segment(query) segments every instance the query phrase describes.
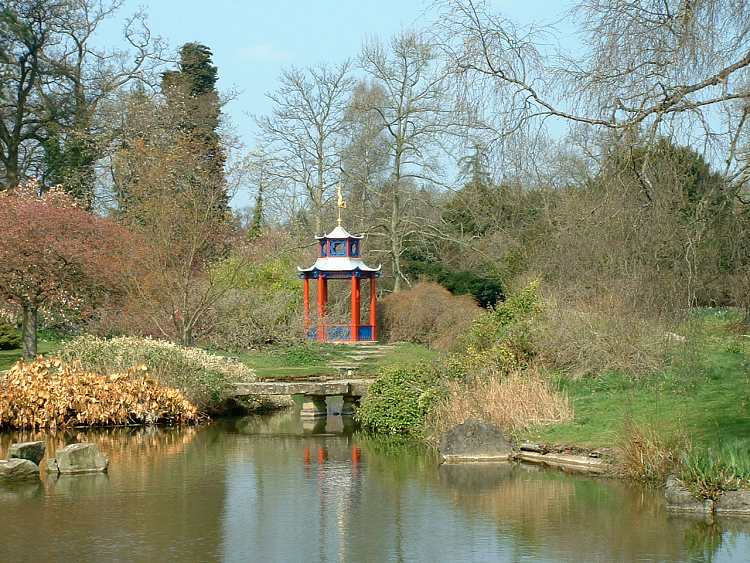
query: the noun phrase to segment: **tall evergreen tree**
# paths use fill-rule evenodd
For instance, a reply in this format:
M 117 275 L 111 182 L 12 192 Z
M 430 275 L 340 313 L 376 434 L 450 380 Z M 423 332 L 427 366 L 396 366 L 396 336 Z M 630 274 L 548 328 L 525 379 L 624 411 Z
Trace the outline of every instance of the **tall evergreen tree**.
M 221 144 L 219 129 L 221 114 L 221 103 L 216 86 L 218 71 L 212 60 L 212 52 L 207 46 L 197 43 L 186 43 L 180 50 L 179 70 L 166 72 L 163 76 L 162 89 L 173 112 L 178 116 L 180 132 L 192 146 L 196 156 L 208 172 L 208 176 L 212 180 L 203 188 L 211 192 L 207 200 L 215 202 L 217 218 L 228 216 L 229 206 L 229 198 L 224 173 L 224 167 L 226 156 Z

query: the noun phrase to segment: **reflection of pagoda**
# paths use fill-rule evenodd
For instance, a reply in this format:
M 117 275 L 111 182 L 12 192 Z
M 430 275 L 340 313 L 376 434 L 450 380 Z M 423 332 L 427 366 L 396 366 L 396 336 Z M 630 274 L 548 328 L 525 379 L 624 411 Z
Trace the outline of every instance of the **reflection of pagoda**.
M 299 275 L 304 281 L 304 296 L 305 330 L 307 338 L 324 342 L 365 342 L 377 340 L 376 314 L 376 279 L 380 274 L 381 267 L 371 268 L 364 263 L 360 255 L 362 235 L 354 235 L 349 233 L 342 227 L 340 210 L 345 205 L 339 191 L 339 211 L 338 226 L 328 234 L 314 237 L 319 241 L 319 256 L 314 264 L 308 268 L 298 268 Z M 326 312 L 328 293 L 328 279 L 351 279 L 351 320 L 349 325 L 331 325 L 326 322 Z M 362 278 L 370 280 L 370 291 L 369 324 L 361 324 L 360 319 L 361 295 L 361 282 Z M 317 326 L 312 326 L 310 317 L 310 279 L 317 279 Z

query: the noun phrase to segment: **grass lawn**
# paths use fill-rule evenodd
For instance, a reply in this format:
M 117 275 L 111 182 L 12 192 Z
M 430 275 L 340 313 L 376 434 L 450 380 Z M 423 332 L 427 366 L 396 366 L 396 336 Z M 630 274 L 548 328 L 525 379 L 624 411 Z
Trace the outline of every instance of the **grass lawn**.
M 720 443 L 739 443 L 750 447 L 750 338 L 730 331 L 730 321 L 723 315 L 706 313 L 700 320 L 700 330 L 685 343 L 683 352 L 677 352 L 671 366 L 659 373 L 635 379 L 616 373 L 575 380 L 560 378 L 559 385 L 573 403 L 575 414 L 574 422 L 546 427 L 525 433 L 524 438 L 548 443 L 569 444 L 592 447 L 612 445 L 616 443 L 627 419 L 647 425 L 665 435 L 688 437 L 695 445 L 710 446 Z
M 22 358 L 22 349 L 18 348 L 19 349 L 5 350 L 0 350 L 0 371 L 4 371 L 11 367 L 15 362 Z M 58 339 L 45 339 L 39 338 L 38 343 L 38 353 L 44 355 L 55 352 L 60 347 L 61 343 Z
M 323 344 L 311 344 L 286 348 L 244 352 L 233 356 L 255 370 L 259 378 L 272 377 L 276 378 L 324 375 L 334 375 L 338 373 L 337 368 L 330 366 L 331 362 L 350 362 L 359 366 L 358 377 L 374 376 L 380 367 L 434 358 L 436 353 L 422 346 L 400 342 L 391 349 L 386 351 L 383 357 L 364 360 L 360 362 L 351 361 L 347 358 L 357 348 L 349 345 Z

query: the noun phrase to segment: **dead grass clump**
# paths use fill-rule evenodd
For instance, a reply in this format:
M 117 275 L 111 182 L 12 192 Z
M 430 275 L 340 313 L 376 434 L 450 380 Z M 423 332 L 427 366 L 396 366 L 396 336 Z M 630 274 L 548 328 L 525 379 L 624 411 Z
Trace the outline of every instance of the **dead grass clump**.
M 147 367 L 139 366 L 121 372 L 106 376 L 82 370 L 78 364 L 64 364 L 58 359 L 40 359 L 30 363 L 18 361 L 0 380 L 0 427 L 24 429 L 51 428 L 75 426 L 99 426 L 169 422 L 181 423 L 195 421 L 198 416 L 197 408 L 185 398 L 180 391 L 161 385 L 149 377 Z
M 566 395 L 554 390 L 538 370 L 532 366 L 525 370 L 516 370 L 505 376 L 489 375 L 475 378 L 468 383 L 460 381 L 450 381 L 446 383 L 446 394 L 430 415 L 432 419 L 427 426 L 433 428 L 436 436 L 470 419 L 477 419 L 494 425 L 508 432 L 512 432 L 538 425 L 566 422 L 573 419 L 573 410 Z
M 664 365 L 669 333 L 667 325 L 645 312 L 630 308 L 621 295 L 615 292 L 578 299 L 570 299 L 565 302 L 547 298 L 544 306 L 545 314 L 538 336 L 539 347 L 542 357 L 553 366 L 569 370 L 572 376 L 602 373 L 608 371 L 618 371 L 633 375 L 649 374 Z
M 476 304 L 472 297 L 466 295 L 456 296 L 438 284 L 429 282 L 420 282 L 411 289 L 390 294 L 383 301 L 383 327 L 390 340 L 412 342 L 444 350 L 452 348 L 457 337 L 467 331 L 473 320 L 484 310 Z
M 638 481 L 657 485 L 663 483 L 669 473 L 675 466 L 677 459 L 678 444 L 676 440 L 666 438 L 651 427 L 646 425 L 636 423 L 631 420 L 627 420 L 624 426 L 623 431 L 618 441 L 618 447 L 619 453 L 617 465 L 618 472 L 624 477 Z

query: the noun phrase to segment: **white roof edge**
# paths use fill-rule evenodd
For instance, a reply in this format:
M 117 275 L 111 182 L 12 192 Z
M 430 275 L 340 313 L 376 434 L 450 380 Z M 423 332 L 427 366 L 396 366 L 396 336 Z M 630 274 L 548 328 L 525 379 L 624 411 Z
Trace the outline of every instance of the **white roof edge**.
M 315 235 L 315 238 L 319 240 L 324 239 L 339 239 L 348 238 L 361 239 L 365 236 L 361 234 L 359 235 L 351 234 L 345 229 L 339 225 L 327 234 L 321 235 Z
M 342 272 L 359 270 L 365 272 L 377 272 L 381 270 L 383 264 L 379 264 L 377 268 L 368 267 L 361 259 L 351 259 L 347 257 L 335 258 L 337 257 L 327 257 L 323 258 L 318 258 L 312 266 L 307 268 L 296 267 L 299 272 L 309 272 L 316 269 L 320 271 L 337 271 Z

